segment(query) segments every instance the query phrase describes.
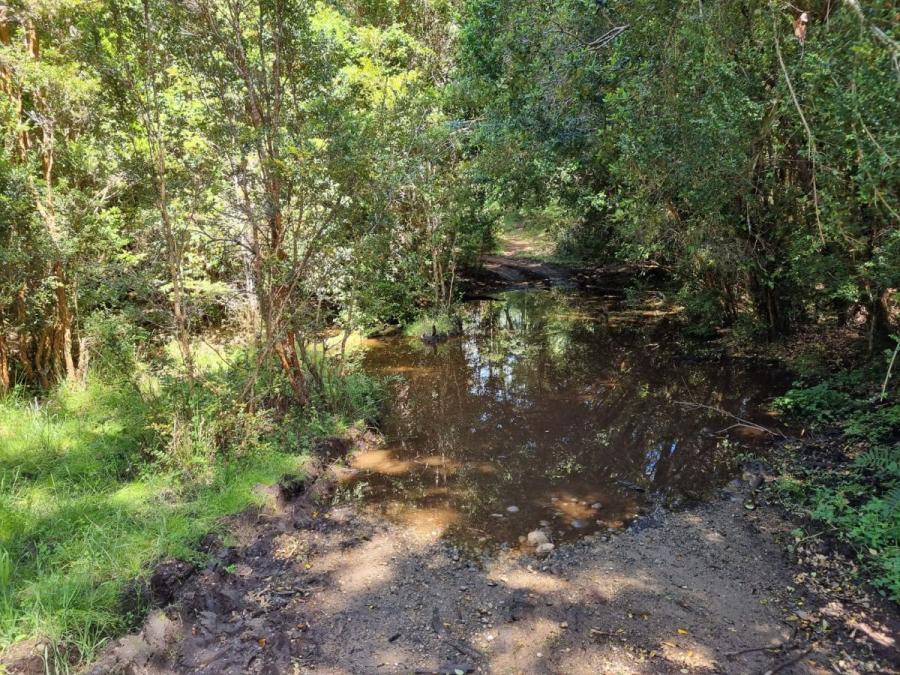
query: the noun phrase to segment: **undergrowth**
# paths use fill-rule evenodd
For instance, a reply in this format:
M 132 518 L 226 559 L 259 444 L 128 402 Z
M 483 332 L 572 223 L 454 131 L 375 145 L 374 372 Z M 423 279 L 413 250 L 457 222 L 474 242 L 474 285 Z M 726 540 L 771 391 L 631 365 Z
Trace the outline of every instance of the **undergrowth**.
M 233 352 L 219 365 L 211 358 L 191 390 L 176 378 L 167 379 L 165 366 L 152 377 L 136 366 L 129 372 L 99 364 L 84 387 L 61 387 L 39 401 L 21 391 L 0 402 L 0 651 L 19 640 L 38 639 L 88 662 L 104 641 L 137 625 L 145 609 L 123 606 L 123 591 L 134 579 L 149 574 L 155 562 L 163 558 L 198 559 L 196 544 L 204 535 L 217 529 L 223 516 L 243 510 L 254 501 L 253 486 L 301 472 L 305 454 L 316 437 L 339 432 L 376 414 L 381 387 L 358 371 L 339 376 L 324 363 L 319 369 L 320 384 L 305 411 L 283 406 L 277 375 L 259 385 L 269 398 L 252 413 L 236 402 L 248 356 Z
M 790 449 L 812 456 L 800 459 L 778 483 L 779 492 L 790 504 L 821 524 L 852 549 L 860 562 L 870 570 L 873 586 L 896 601 L 900 601 L 900 402 L 896 386 L 884 388 L 884 369 L 879 366 L 839 373 L 816 381 L 800 381 L 775 403 L 792 419 L 803 425 L 816 441 L 796 445 Z
M 417 319 L 405 326 L 403 331 L 405 335 L 412 337 L 422 337 L 427 338 L 435 334 L 442 336 L 458 334 L 461 330 L 461 320 L 459 316 L 455 314 L 442 312 L 420 315 Z

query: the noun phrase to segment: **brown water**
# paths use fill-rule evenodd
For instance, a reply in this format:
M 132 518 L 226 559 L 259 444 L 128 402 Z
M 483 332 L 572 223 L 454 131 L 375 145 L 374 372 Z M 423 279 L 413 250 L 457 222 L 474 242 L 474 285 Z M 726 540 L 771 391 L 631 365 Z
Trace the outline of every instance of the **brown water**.
M 463 335 L 432 346 L 414 338 L 397 337 L 375 341 L 365 355 L 365 368 L 376 375 L 396 375 L 384 421 L 385 447 L 358 455 L 352 462 L 368 502 L 393 517 L 464 543 L 512 542 L 544 522 L 557 540 L 599 529 L 623 527 L 640 515 L 660 507 L 704 498 L 734 474 L 736 454 L 749 445 L 767 440 L 740 428 L 722 432 L 733 421 L 713 412 L 679 405 L 679 401 L 704 403 L 771 426 L 765 412 L 770 399 L 784 390 L 785 374 L 747 362 L 679 359 L 666 310 L 645 304 L 629 309 L 570 291 L 554 290 L 512 292 L 467 306 Z

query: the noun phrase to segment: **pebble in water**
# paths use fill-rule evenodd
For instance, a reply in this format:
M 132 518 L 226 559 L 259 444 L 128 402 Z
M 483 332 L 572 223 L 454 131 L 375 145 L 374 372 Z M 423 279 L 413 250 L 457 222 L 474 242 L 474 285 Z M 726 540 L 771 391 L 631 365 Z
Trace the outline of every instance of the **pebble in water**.
M 528 533 L 527 538 L 528 543 L 533 546 L 538 546 L 549 542 L 549 538 L 547 536 L 543 531 L 539 530 L 535 530 Z
M 535 552 L 540 557 L 546 556 L 554 550 L 555 546 L 551 543 L 543 543 L 538 545 Z

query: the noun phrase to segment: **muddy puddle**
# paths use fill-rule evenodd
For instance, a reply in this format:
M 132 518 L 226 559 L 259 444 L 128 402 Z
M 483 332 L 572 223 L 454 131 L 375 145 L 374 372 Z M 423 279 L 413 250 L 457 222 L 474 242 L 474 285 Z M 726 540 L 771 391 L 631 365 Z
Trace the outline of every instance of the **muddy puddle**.
M 380 376 L 393 376 L 383 427 L 385 447 L 355 456 L 356 479 L 348 488 L 390 517 L 470 547 L 516 544 L 531 530 L 543 525 L 557 541 L 600 530 L 623 528 L 642 515 L 707 497 L 733 476 L 740 453 L 752 445 L 767 442 L 766 436 L 741 427 L 726 430 L 734 421 L 708 410 L 684 405 L 688 401 L 720 408 L 769 426 L 775 422 L 766 415 L 771 399 L 785 390 L 787 375 L 749 361 L 695 359 L 686 355 L 675 343 L 670 315 L 651 300 L 633 304 L 557 289 L 506 292 L 466 306 L 462 335 L 433 345 L 414 338 L 395 337 L 374 341 L 364 356 L 365 369 Z

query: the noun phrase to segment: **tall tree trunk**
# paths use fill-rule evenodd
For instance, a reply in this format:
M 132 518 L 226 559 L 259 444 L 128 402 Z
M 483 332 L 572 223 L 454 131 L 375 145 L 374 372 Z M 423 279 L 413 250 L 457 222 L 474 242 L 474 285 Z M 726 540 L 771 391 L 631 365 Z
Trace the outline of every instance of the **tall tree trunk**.
M 158 142 L 156 166 L 159 207 L 166 247 L 169 274 L 172 285 L 172 303 L 176 336 L 185 366 L 190 386 L 193 387 L 195 372 L 188 322 L 184 307 L 184 297 L 181 264 L 182 259 L 180 247 L 175 235 L 168 206 L 167 187 L 165 168 L 165 152 L 161 140 L 157 138 Z
M 876 347 L 888 342 L 888 338 L 895 327 L 891 325 L 891 293 L 889 289 L 877 288 L 871 288 L 870 293 L 871 301 L 869 321 L 868 352 L 872 354 Z
M 9 348 L 5 331 L 5 327 L 0 326 L 0 397 L 6 394 L 10 391 L 11 385 L 11 381 L 9 363 Z
M 0 91 L 6 94 L 12 103 L 15 119 L 22 119 L 22 92 L 15 82 L 10 68 L 0 64 Z M 2 5 L 0 9 L 0 46 L 11 46 L 11 19 L 8 6 Z M 29 140 L 26 128 L 22 128 L 17 135 L 16 158 L 20 161 L 24 161 L 28 147 Z

